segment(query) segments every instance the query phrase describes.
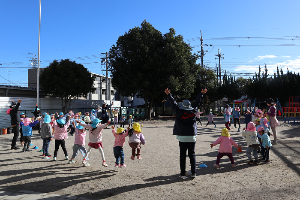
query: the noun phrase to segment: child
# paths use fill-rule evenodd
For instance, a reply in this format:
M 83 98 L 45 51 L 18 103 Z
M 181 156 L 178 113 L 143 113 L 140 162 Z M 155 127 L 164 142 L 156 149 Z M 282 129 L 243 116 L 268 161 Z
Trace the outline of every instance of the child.
M 114 127 L 115 125 L 116 123 L 118 128 L 118 109 L 116 108 L 112 111 L 114 118 Z
M 196 119 L 199 123 L 200 121 L 201 127 L 202 125 L 200 115 L 204 112 L 200 112 L 200 110 L 199 108 L 196 115 Z
M 129 117 L 128 121 L 129 127 L 132 127 L 133 124 L 133 120 L 132 115 L 129 115 Z
M 125 121 L 125 116 L 121 116 L 123 117 L 120 119 L 120 127 L 123 127 L 124 129 Z
M 86 131 L 85 131 L 84 127 L 79 124 L 76 125 L 74 121 L 73 123 L 73 126 L 76 127 L 75 130 L 75 139 L 73 149 L 73 154 L 71 160 L 70 159 L 69 163 L 75 163 L 74 159 L 76 158 L 79 152 L 80 151 L 84 159 L 83 158 L 82 164 L 85 166 L 89 166 L 91 165 L 87 162 L 88 158 L 86 157 L 87 153 L 87 151 L 84 146 L 85 144 Z M 80 122 L 84 123 L 83 121 Z M 77 114 L 76 117 L 78 117 Z
M 219 166 L 220 160 L 224 155 L 227 155 L 229 158 L 231 162 L 232 167 L 235 167 L 234 160 L 232 154 L 232 145 L 233 145 L 238 148 L 239 147 L 237 143 L 236 144 L 232 138 L 231 138 L 227 128 L 224 128 L 223 127 L 221 136 L 212 144 L 210 144 L 211 148 L 214 146 L 215 146 L 220 143 L 219 150 L 219 155 L 218 153 L 216 164 L 212 165 L 216 168 L 220 167 Z
M 145 139 L 143 135 L 141 130 L 140 125 L 139 123 L 134 123 L 133 125 L 133 129 L 131 133 L 129 135 L 129 145 L 132 149 L 132 154 L 131 159 L 134 160 L 136 154 L 137 158 L 138 159 L 142 159 L 140 155 L 141 153 L 141 142 L 144 146 L 145 144 Z
M 89 114 L 89 112 L 86 112 L 84 117 L 84 121 L 86 124 L 90 124 L 91 120 Z
M 248 128 L 247 127 L 246 131 L 243 131 L 242 136 L 244 136 L 246 138 L 247 146 L 246 154 L 249 159 L 248 165 L 252 165 L 255 162 L 257 164 L 259 163 L 258 158 L 257 150 L 258 150 L 260 144 L 258 140 L 255 124 L 253 122 L 249 122 L 247 126 Z M 255 159 L 255 161 L 253 162 L 251 155 L 252 151 Z
M 56 161 L 57 157 L 57 153 L 59 148 L 59 146 L 61 146 L 65 155 L 65 159 L 67 160 L 69 159 L 68 156 L 67 150 L 65 144 L 65 139 L 68 139 L 68 134 L 67 130 L 69 126 L 70 122 L 69 119 L 69 115 L 67 118 L 67 122 L 63 119 L 62 118 L 57 120 L 53 122 L 54 127 L 54 131 L 55 147 L 53 160 Z
M 270 126 L 273 134 L 274 139 L 273 144 L 277 144 L 277 134 L 276 127 L 279 126 L 279 123 L 276 117 L 276 108 L 273 98 L 272 100 L 271 98 L 267 100 L 267 105 L 270 106 L 270 107 L 267 114 L 268 114 L 270 122 Z
M 25 117 L 26 119 L 25 113 L 21 112 L 20 115 L 20 140 L 21 146 L 24 146 L 23 134 L 22 130 L 22 126 L 24 122 Z
M 98 149 L 99 149 L 100 152 L 103 160 L 102 165 L 106 167 L 108 166 L 105 160 L 104 151 L 103 153 L 102 135 L 102 130 L 108 126 L 110 122 L 111 121 L 107 121 L 107 123 L 103 124 L 99 123 L 102 121 L 97 118 L 93 120 L 94 121 L 90 124 L 86 124 L 79 121 L 76 122 L 78 123 L 85 128 L 89 129 L 89 142 L 86 157 L 85 155 L 85 159 L 87 158 L 89 153 L 91 152 L 91 148 Z
M 44 159 L 48 159 L 52 156 L 48 153 L 50 143 L 53 139 L 53 131 L 52 127 L 50 123 L 51 122 L 51 118 L 50 115 L 46 114 L 44 118 L 43 123 L 41 127 L 41 137 L 43 140 L 43 153 Z
M 263 127 L 259 127 L 257 131 L 259 131 L 257 132 L 261 135 L 262 149 L 262 153 L 263 157 L 262 160 L 267 163 L 270 163 L 269 156 L 269 151 L 272 145 L 271 142 L 270 138 L 267 133 L 264 132 L 264 128 Z
M 112 127 L 112 132 L 115 138 L 114 146 L 113 148 L 115 159 L 116 157 L 115 167 L 126 167 L 126 164 L 124 162 L 124 155 L 123 146 L 125 142 L 125 137 L 127 137 L 128 136 L 129 126 L 126 132 L 125 129 L 120 127 L 119 127 L 116 132 L 113 125 Z M 119 164 L 119 160 L 121 160 L 120 162 L 120 166 Z
M 245 117 L 245 121 L 244 121 L 246 124 L 246 130 L 247 128 L 248 123 L 252 121 L 252 115 L 249 109 L 247 109 L 244 116 Z
M 213 115 L 211 111 L 210 114 L 205 116 L 208 118 L 208 122 L 206 126 L 210 123 L 213 123 L 215 126 L 216 129 L 216 125 L 213 121 L 213 117 L 217 116 L 215 115 Z
M 30 148 L 29 147 L 31 142 L 32 131 L 32 127 L 34 127 L 37 123 L 38 125 L 38 123 L 40 119 L 35 121 L 31 123 L 31 119 L 29 118 L 25 118 L 23 123 L 22 128 L 24 143 L 23 152 L 28 151 L 32 151 L 28 149 Z M 33 119 L 34 121 L 34 116 Z
M 240 111 L 239 107 L 235 107 L 235 111 L 234 109 L 233 114 L 234 126 L 236 129 L 236 124 L 237 122 L 239 126 L 238 131 L 239 133 L 240 129 Z
M 231 130 L 229 126 L 230 124 L 230 116 L 231 114 L 227 109 L 225 115 L 222 111 L 220 112 L 224 115 L 225 119 L 225 127 L 229 130 Z

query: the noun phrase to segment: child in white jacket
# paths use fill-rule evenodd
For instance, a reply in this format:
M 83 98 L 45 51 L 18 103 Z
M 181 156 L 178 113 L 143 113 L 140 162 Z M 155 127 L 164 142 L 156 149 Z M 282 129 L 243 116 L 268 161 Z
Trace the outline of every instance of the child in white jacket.
M 246 130 L 242 132 L 242 136 L 244 136 L 246 140 L 248 148 L 247 147 L 246 154 L 249 159 L 249 160 L 248 164 L 252 165 L 254 163 L 259 164 L 257 151 L 260 145 L 259 141 L 258 140 L 256 128 L 254 123 L 253 122 L 249 122 L 247 125 L 247 129 Z M 252 152 L 255 159 L 255 161 L 252 160 Z

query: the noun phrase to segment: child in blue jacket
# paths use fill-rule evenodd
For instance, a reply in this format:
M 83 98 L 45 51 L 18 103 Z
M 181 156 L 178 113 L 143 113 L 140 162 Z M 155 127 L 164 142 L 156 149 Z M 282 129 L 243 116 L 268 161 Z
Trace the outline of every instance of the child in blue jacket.
M 23 152 L 28 151 L 32 151 L 30 150 L 29 150 L 29 146 L 31 142 L 32 131 L 32 127 L 33 127 L 39 122 L 40 118 L 37 120 L 33 122 L 32 123 L 30 118 L 25 118 L 22 125 L 23 138 L 24 142 Z M 34 121 L 34 116 L 33 119 Z

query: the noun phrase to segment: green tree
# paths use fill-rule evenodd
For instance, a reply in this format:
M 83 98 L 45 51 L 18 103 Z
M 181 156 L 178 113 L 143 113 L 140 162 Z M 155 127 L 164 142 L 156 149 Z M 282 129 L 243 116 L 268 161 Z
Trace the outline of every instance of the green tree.
M 48 67 L 44 69 L 40 76 L 40 82 L 41 88 L 47 95 L 56 97 L 60 97 L 62 102 L 62 110 L 65 112 L 70 106 L 72 99 L 77 97 L 82 96 L 86 97 L 87 94 L 94 91 L 93 84 L 95 78 L 92 75 L 83 65 L 79 64 L 78 65 L 75 61 L 71 61 L 67 59 L 59 61 L 54 60 Z
M 109 62 L 111 69 L 113 87 L 117 89 L 122 96 L 132 96 L 137 95 L 145 100 L 146 117 L 151 120 L 151 110 L 154 102 L 163 100 L 163 91 L 168 86 L 175 98 L 189 98 L 194 89 L 194 85 L 199 68 L 196 64 L 197 55 L 191 53 L 192 48 L 184 42 L 181 35 L 176 36 L 173 28 L 167 33 L 163 35 L 145 20 L 142 22 L 141 27 L 136 27 L 131 29 L 126 33 L 118 38 L 116 44 L 112 46 L 109 52 Z

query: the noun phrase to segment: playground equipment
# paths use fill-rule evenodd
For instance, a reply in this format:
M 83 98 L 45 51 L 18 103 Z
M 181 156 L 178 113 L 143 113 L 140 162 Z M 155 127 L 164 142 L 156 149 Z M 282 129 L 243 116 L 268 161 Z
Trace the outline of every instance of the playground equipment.
M 291 96 L 293 97 L 289 97 L 289 102 L 288 107 L 282 107 L 283 111 L 284 122 L 290 123 L 290 121 L 296 123 L 296 122 L 300 122 L 300 103 L 299 101 L 300 97 L 298 96 Z

